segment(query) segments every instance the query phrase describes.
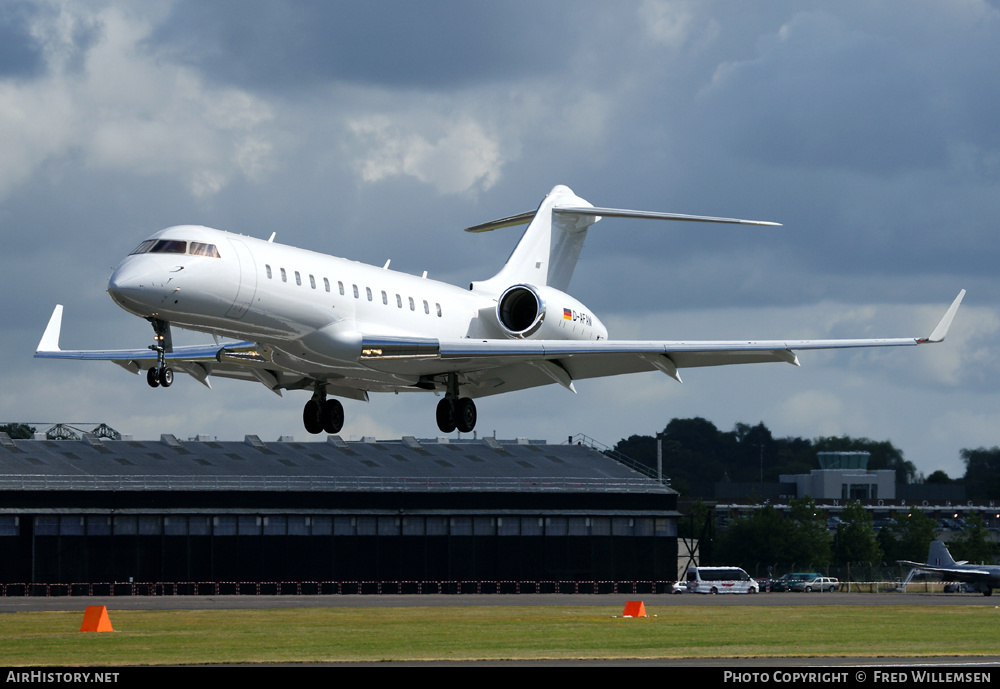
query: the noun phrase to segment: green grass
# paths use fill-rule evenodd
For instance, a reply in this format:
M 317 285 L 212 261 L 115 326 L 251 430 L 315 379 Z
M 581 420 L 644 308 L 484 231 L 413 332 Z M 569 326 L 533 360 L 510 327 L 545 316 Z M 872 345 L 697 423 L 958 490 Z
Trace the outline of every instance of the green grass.
M 650 618 L 622 619 L 620 608 L 583 606 L 523 607 L 462 607 L 272 609 L 268 610 L 109 611 L 114 633 L 80 633 L 82 612 L 32 612 L 0 615 L 0 665 L 83 665 L 110 666 L 176 664 L 566 658 L 688 658 L 735 657 L 985 655 L 997 654 L 996 630 L 1000 612 L 991 606 L 871 606 L 719 607 L 693 606 L 647 607 Z

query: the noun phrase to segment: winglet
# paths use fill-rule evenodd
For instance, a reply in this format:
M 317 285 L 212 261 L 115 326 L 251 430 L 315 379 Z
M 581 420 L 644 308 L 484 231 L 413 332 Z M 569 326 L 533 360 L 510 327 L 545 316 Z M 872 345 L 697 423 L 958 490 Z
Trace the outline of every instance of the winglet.
M 932 333 L 929 337 L 918 341 L 922 343 L 935 343 L 943 341 L 967 290 L 962 289 Z
M 53 352 L 60 352 L 59 343 L 63 310 L 63 306 L 59 303 L 54 309 L 47 326 L 36 349 L 36 353 Z

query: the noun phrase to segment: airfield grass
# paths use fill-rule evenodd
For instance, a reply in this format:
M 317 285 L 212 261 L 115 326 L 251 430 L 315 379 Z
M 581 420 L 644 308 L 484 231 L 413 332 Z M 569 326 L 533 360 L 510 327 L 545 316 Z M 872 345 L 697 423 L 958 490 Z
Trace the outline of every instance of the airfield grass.
M 730 657 L 996 655 L 996 629 L 1000 613 L 994 606 L 820 606 L 764 607 L 649 606 L 649 618 L 620 618 L 622 609 L 596 606 L 508 607 L 319 608 L 251 610 L 109 611 L 114 633 L 80 633 L 81 612 L 31 612 L 0 615 L 0 665 L 122 666 L 151 665 L 503 659 L 697 658 Z

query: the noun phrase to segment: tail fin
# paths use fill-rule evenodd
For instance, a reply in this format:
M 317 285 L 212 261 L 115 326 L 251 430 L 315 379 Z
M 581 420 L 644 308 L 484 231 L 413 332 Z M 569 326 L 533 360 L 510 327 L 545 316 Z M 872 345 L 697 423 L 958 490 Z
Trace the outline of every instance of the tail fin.
M 592 208 L 591 204 L 575 195 L 568 187 L 560 185 L 552 189 L 536 210 L 519 242 L 503 267 L 493 278 L 473 285 L 476 289 L 500 291 L 516 283 L 528 283 L 538 286 L 550 286 L 563 291 L 567 289 L 574 270 L 589 226 L 601 219 L 597 215 L 553 212 L 556 207 Z M 482 231 L 517 224 L 531 214 L 523 214 L 515 217 L 471 228 L 470 231 Z
M 577 196 L 566 186 L 558 185 L 551 190 L 534 213 L 524 213 L 466 229 L 471 232 L 481 232 L 530 222 L 521 239 L 501 271 L 488 280 L 473 284 L 472 289 L 498 293 L 517 283 L 528 283 L 537 286 L 549 286 L 562 291 L 567 289 L 589 227 L 603 217 L 607 217 L 770 226 L 779 226 L 778 223 L 739 219 L 596 207 Z M 942 339 L 960 298 L 932 336 Z
M 957 565 L 944 543 L 938 539 L 930 542 L 927 564 L 936 567 L 953 567 Z

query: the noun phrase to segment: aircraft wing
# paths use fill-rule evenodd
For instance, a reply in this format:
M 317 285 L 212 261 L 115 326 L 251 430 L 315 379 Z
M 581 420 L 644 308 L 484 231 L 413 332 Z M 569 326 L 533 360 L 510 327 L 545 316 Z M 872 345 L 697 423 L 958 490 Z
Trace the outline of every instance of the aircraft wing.
M 943 567 L 903 560 L 899 560 L 898 562 L 916 569 L 928 572 L 943 574 L 951 576 L 958 580 L 976 581 L 984 578 L 988 578 L 994 573 L 985 569 L 979 569 L 973 566 L 957 567 Z
M 176 346 L 164 356 L 173 368 L 189 374 L 210 389 L 209 375 L 261 382 L 279 394 L 275 381 L 268 380 L 268 374 L 264 367 L 267 361 L 258 354 L 259 347 L 253 342 L 232 342 L 223 344 L 217 343 L 201 345 Z M 157 363 L 157 352 L 149 348 L 131 349 L 65 350 L 59 346 L 63 309 L 63 305 L 56 305 L 35 353 L 35 358 L 43 358 L 110 361 L 133 373 L 139 373 Z M 287 381 L 286 387 L 294 387 L 294 381 Z
M 406 373 L 430 377 L 450 372 L 460 373 L 467 382 L 462 394 L 479 397 L 557 382 L 572 391 L 574 380 L 658 370 L 680 381 L 678 370 L 684 368 L 754 363 L 783 362 L 798 365 L 797 350 L 910 346 L 943 341 L 965 293 L 962 289 L 930 336 L 876 339 L 784 340 L 752 341 L 599 341 L 466 339 L 446 340 L 365 337 L 360 362 L 376 370 L 401 374 Z
M 367 392 L 442 389 L 443 374 L 459 373 L 464 396 L 480 397 L 555 383 L 575 391 L 572 381 L 640 372 L 660 371 L 680 381 L 679 368 L 774 362 L 798 364 L 796 350 L 909 346 L 942 341 L 966 291 L 961 291 L 934 330 L 928 337 L 871 339 L 731 341 L 600 341 L 413 338 L 362 336 L 358 362 L 344 362 L 344 367 L 316 364 L 307 367 L 277 364 L 276 353 L 265 345 L 249 342 L 174 347 L 165 357 L 172 367 L 211 387 L 208 377 L 215 376 L 260 382 L 280 396 L 282 389 L 302 389 L 318 380 L 327 382 L 329 394 L 367 401 Z M 62 350 L 59 345 L 63 306 L 56 306 L 36 351 L 35 357 L 110 361 L 136 374 L 156 363 L 157 353 L 151 349 Z

